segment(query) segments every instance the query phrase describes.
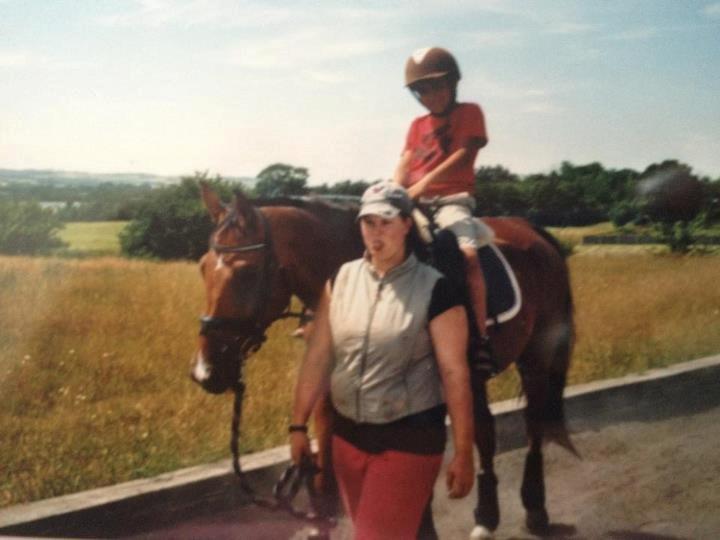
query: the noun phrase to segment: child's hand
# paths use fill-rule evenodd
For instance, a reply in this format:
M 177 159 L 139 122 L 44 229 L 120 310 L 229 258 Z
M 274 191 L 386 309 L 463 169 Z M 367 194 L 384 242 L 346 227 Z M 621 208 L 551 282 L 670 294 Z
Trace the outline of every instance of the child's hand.
M 416 200 L 422 196 L 424 192 L 426 187 L 426 182 L 425 184 L 422 179 L 421 181 L 407 188 L 407 192 L 411 199 Z

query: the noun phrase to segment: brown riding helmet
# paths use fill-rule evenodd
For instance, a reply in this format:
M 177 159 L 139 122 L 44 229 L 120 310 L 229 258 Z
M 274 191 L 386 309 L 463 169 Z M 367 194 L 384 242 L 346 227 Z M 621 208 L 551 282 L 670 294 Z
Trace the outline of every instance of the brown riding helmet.
M 417 50 L 408 58 L 405 69 L 405 85 L 409 87 L 418 81 L 446 77 L 454 83 L 460 80 L 461 76 L 457 62 L 451 53 L 443 48 L 434 47 Z

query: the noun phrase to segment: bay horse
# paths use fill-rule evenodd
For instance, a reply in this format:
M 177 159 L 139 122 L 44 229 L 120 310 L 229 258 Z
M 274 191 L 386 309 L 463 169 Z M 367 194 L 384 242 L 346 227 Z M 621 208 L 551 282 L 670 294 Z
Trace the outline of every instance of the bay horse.
M 208 392 L 221 393 L 232 388 L 242 377 L 242 366 L 246 357 L 262 345 L 268 326 L 285 314 L 293 295 L 313 309 L 327 280 L 343 262 L 359 257 L 364 250 L 355 218 L 357 210 L 316 200 L 286 200 L 264 205 L 237 192 L 231 204 L 225 205 L 207 184 L 201 185 L 203 201 L 216 226 L 209 239 L 209 249 L 199 262 L 206 289 L 206 310 L 202 318 L 198 347 L 192 362 L 191 377 Z M 524 413 L 529 444 L 520 492 L 528 528 L 533 532 L 546 532 L 550 523 L 546 509 L 542 449 L 543 439 L 553 440 L 574 453 L 565 424 L 562 399 L 574 338 L 573 309 L 568 267 L 556 240 L 548 233 L 519 218 L 483 218 L 495 232 L 496 243 L 514 271 L 522 296 L 522 306 L 514 318 L 493 327 L 490 333 L 492 347 L 500 370 L 516 363 L 527 402 Z M 488 407 L 485 373 L 471 373 L 474 399 L 475 439 L 480 459 L 474 529 L 470 538 L 489 538 L 498 525 L 500 517 L 493 461 L 496 448 L 494 419 Z M 330 407 L 326 400 L 315 410 L 315 431 L 319 444 L 318 462 L 324 473 L 331 471 L 329 446 L 331 423 Z M 327 490 L 332 484 L 332 474 L 323 474 L 318 485 Z M 427 524 L 430 536 L 434 533 L 431 518 Z

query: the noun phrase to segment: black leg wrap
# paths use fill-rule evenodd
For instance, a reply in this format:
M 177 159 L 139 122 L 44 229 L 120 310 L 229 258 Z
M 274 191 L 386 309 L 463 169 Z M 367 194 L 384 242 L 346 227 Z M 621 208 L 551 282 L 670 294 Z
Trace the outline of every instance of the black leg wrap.
M 529 452 L 526 458 L 525 468 L 521 490 L 521 498 L 524 506 L 527 512 L 526 525 L 531 532 L 541 532 L 547 529 L 549 522 L 548 514 L 545 508 L 545 490 L 543 472 L 543 460 L 542 453 L 538 452 Z
M 417 534 L 417 540 L 438 540 L 438 536 L 434 524 L 432 513 L 432 496 L 426 505 Z
M 500 517 L 500 513 L 497 494 L 497 478 L 493 472 L 484 472 L 477 476 L 478 488 L 478 500 L 476 509 L 474 511 L 475 523 L 484 527 L 492 531 L 496 529 L 499 523 Z

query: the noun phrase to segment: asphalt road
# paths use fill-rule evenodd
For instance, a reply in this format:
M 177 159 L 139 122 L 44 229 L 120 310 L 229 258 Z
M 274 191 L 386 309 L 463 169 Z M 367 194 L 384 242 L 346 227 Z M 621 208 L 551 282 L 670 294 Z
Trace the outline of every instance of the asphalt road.
M 684 539 L 720 539 L 720 357 L 709 357 L 656 372 L 567 388 L 566 411 L 575 444 L 582 456 L 580 460 L 555 445 L 545 450 L 547 504 L 552 526 L 547 538 L 651 540 Z M 197 478 L 168 486 L 176 477 L 155 479 L 33 504 L 5 512 L 3 533 L 34 537 L 77 538 L 300 540 L 307 538 L 308 527 L 293 518 L 242 503 L 247 500 L 230 472 L 218 476 L 215 465 Z M 510 403 L 494 406 L 498 423 L 498 444 L 501 450 L 496 459 L 502 517 L 496 539 L 534 539 L 524 528 L 524 513 L 518 495 L 524 459 L 524 426 L 516 407 Z M 466 539 L 473 526 L 474 495 L 460 501 L 448 501 L 442 473 L 435 491 L 434 516 L 442 540 Z M 284 465 L 278 462 L 275 466 L 257 468 L 252 473 L 254 485 L 266 488 L 274 483 Z M 333 540 L 351 539 L 351 525 L 343 519 L 332 532 Z M 98 498 L 98 504 L 88 504 L 89 493 Z M 186 472 L 176 479 L 189 479 Z
M 550 538 L 591 539 L 595 538 L 651 540 L 676 539 L 716 539 L 720 537 L 720 405 L 698 406 L 696 400 L 692 411 L 644 411 L 640 418 L 574 434 L 573 439 L 582 456 L 581 461 L 553 444 L 545 450 L 547 502 L 551 520 Z M 167 538 L 269 540 L 304 539 L 309 529 L 278 514 L 252 508 L 208 516 L 133 537 L 152 539 Z M 496 460 L 496 469 L 500 482 L 501 525 L 496 532 L 496 539 L 536 538 L 524 529 L 524 513 L 518 496 L 525 450 L 514 450 L 499 454 Z M 459 502 L 446 499 L 442 475 L 438 482 L 434 512 L 441 539 L 466 539 L 473 525 L 472 516 L 473 495 Z M 343 520 L 332 532 L 332 540 L 351 539 L 351 526 Z

